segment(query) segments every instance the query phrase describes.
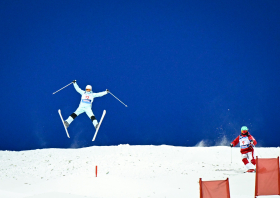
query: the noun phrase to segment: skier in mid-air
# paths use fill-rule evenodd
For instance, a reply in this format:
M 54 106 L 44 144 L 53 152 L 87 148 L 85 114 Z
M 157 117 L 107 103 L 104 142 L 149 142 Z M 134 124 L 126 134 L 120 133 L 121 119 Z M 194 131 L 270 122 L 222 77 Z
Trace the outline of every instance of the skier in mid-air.
M 105 91 L 97 93 L 93 93 L 92 91 L 92 87 L 91 85 L 87 85 L 86 87 L 86 91 L 81 90 L 77 84 L 75 79 L 73 82 L 74 87 L 78 93 L 79 93 L 82 95 L 81 100 L 79 106 L 76 111 L 69 116 L 67 120 L 64 121 L 64 124 L 67 129 L 71 123 L 76 117 L 82 113 L 86 112 L 86 113 L 91 120 L 95 128 L 97 129 L 98 125 L 98 122 L 93 113 L 91 107 L 92 109 L 92 103 L 95 97 L 101 97 L 109 93 L 109 90 L 107 88 L 106 91 Z
M 229 145 L 232 147 L 236 146 L 239 142 L 240 143 L 240 147 L 241 157 L 244 164 L 248 170 L 246 171 L 249 172 L 254 172 L 255 170 L 256 161 L 255 158 L 254 147 L 257 143 L 257 142 L 252 135 L 248 132 L 248 128 L 246 126 L 242 126 L 241 130 L 241 134 Z

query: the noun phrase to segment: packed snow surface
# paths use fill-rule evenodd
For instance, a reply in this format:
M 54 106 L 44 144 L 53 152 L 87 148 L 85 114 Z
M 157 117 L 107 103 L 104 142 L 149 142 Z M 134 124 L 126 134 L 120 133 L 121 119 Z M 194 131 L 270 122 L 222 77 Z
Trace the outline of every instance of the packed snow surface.
M 255 187 L 255 173 L 244 173 L 246 170 L 241 160 L 240 155 L 239 148 L 232 148 L 223 146 L 211 147 L 180 147 L 161 145 L 163 146 L 140 146 L 121 145 L 117 146 L 96 146 L 78 149 L 47 149 L 15 152 L 13 151 L 0 151 L 0 198 L 101 198 L 199 198 L 199 177 L 204 181 L 215 180 L 224 180 L 229 177 L 231 198 L 253 198 Z M 280 154 L 280 148 L 255 148 L 256 155 L 262 158 L 277 158 Z M 274 198 L 280 196 L 263 196 L 267 198 Z M 97 165 L 98 173 L 96 178 L 95 169 Z

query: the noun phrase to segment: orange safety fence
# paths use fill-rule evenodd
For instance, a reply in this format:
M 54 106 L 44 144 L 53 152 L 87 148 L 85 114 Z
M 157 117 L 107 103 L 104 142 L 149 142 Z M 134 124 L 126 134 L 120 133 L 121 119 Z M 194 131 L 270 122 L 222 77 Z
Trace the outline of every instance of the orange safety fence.
M 257 156 L 256 161 L 256 169 L 255 190 L 255 197 L 262 195 L 280 195 L 280 176 L 279 161 L 279 157 L 277 158 L 258 158 Z
M 202 181 L 201 177 L 199 181 L 200 189 L 200 198 L 230 198 L 229 185 L 229 179 L 227 178 L 226 180 L 208 181 Z

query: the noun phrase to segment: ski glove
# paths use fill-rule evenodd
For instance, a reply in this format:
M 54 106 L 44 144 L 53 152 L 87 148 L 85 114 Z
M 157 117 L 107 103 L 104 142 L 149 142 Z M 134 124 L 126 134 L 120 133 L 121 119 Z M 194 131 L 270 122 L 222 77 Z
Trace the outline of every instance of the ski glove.
M 231 142 L 230 147 L 233 147 L 233 144 Z
M 254 145 L 253 140 L 250 140 L 250 144 L 253 148 Z
M 71 81 L 74 83 L 76 83 L 76 80 Z
M 106 89 L 106 92 L 109 93 L 109 91 L 110 90 Z

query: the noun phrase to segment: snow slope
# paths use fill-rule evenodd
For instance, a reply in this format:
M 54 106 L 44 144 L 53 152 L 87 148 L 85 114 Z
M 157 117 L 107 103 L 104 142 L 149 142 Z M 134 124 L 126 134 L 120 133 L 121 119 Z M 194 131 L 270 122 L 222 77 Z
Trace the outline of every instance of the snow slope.
M 0 151 L 0 198 L 7 198 L 96 198 L 181 198 L 199 198 L 199 177 L 204 181 L 209 180 L 223 180 L 229 177 L 231 198 L 245 198 L 254 197 L 255 173 L 242 173 L 246 170 L 240 158 L 239 148 L 232 148 L 223 146 L 211 147 L 178 147 L 162 145 L 163 146 L 140 146 L 118 145 L 120 146 L 97 147 L 97 146 L 79 149 L 46 149 L 16 152 L 10 151 Z M 276 148 L 256 148 L 256 153 L 259 157 L 268 158 L 274 158 L 280 155 L 280 147 Z M 98 174 L 96 178 L 95 174 L 95 167 L 98 166 Z M 271 198 L 280 196 L 264 196 Z M 232 164 L 231 161 L 231 150 L 232 152 Z

